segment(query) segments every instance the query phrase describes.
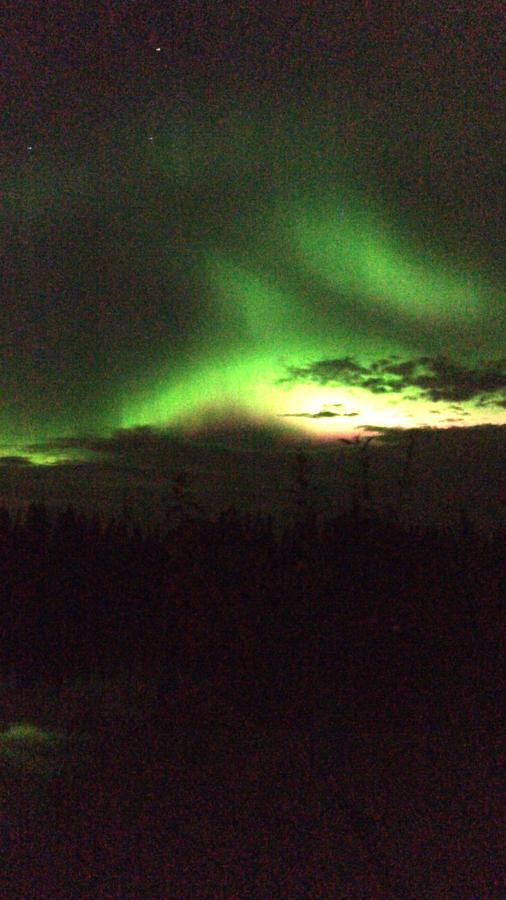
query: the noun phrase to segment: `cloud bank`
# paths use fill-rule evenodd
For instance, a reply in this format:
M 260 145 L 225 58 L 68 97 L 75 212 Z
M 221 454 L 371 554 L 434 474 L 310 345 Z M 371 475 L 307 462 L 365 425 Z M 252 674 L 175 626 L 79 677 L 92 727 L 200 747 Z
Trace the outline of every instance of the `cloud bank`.
M 457 363 L 444 356 L 420 356 L 405 361 L 394 355 L 364 365 L 349 356 L 319 360 L 303 367 L 289 366 L 287 378 L 280 379 L 282 383 L 312 382 L 322 385 L 344 385 L 364 388 L 374 394 L 395 393 L 405 397 L 407 391 L 417 390 L 420 398 L 437 402 L 473 402 L 480 406 L 493 406 L 506 408 L 506 358 L 491 360 L 475 368 Z M 340 415 L 326 412 L 319 415 Z

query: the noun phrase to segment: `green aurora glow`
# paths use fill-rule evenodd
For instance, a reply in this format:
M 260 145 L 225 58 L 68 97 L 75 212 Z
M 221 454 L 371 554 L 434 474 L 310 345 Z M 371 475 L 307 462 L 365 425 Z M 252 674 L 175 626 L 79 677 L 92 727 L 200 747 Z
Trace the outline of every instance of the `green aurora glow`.
M 92 336 L 75 339 L 76 363 L 62 361 L 59 398 L 54 373 L 44 381 L 39 371 L 32 393 L 23 382 L 23 365 L 7 392 L 1 419 L 4 455 L 49 438 L 92 431 L 105 435 L 117 429 L 148 425 L 195 429 L 228 417 L 322 438 L 350 434 L 350 422 L 356 428 L 444 426 L 452 406 L 451 400 L 429 398 L 420 390 L 378 393 L 347 380 L 287 379 L 287 372 L 311 368 L 317 361 L 350 358 L 366 368 L 382 358 L 410 359 L 441 354 L 475 367 L 499 356 L 501 328 L 493 328 L 493 311 L 499 309 L 499 286 L 469 260 L 449 257 L 438 242 L 408 231 L 354 183 L 340 135 L 334 136 L 322 168 L 316 126 L 299 131 L 295 117 L 275 126 L 269 141 L 267 123 L 232 116 L 204 129 L 190 120 L 183 129 L 178 118 L 160 134 L 149 165 L 158 178 L 157 202 L 149 210 L 142 192 L 143 166 L 134 163 L 125 189 L 122 227 L 116 227 L 107 203 L 121 205 L 112 188 L 105 196 L 102 229 L 108 249 L 104 256 L 113 272 L 107 287 L 114 283 L 130 319 L 131 334 L 114 347 L 115 336 L 129 323 L 107 326 L 117 312 L 96 313 L 97 327 L 105 327 L 104 345 L 110 342 L 112 365 L 95 355 Z M 50 177 L 47 162 L 25 183 L 20 235 L 47 229 L 47 210 L 65 226 L 80 204 L 100 223 L 102 215 L 89 170 Z M 460 399 L 465 425 L 504 422 L 504 407 L 469 396 Z M 41 328 L 37 346 L 43 374 L 46 356 L 58 360 L 57 331 Z M 148 305 L 154 270 L 159 291 L 151 320 L 143 324 L 143 303 Z M 32 453 L 33 462 L 57 462 L 58 453 Z M 86 289 L 90 288 L 102 262 L 89 262 Z M 71 324 L 60 327 L 62 343 L 80 319 L 76 309 Z M 80 253 L 76 249 L 66 282 L 74 278 Z M 88 306 L 102 304 L 100 279 L 97 297 L 85 296 Z M 53 301 L 66 280 L 48 284 Z M 137 178 L 140 194 L 132 202 L 132 185 Z M 165 325 L 157 330 L 157 316 Z M 75 375 L 81 364 L 81 382 Z
M 299 367 L 329 356 L 348 355 L 368 364 L 384 354 L 411 355 L 432 345 L 437 351 L 444 347 L 444 326 L 467 328 L 480 319 L 494 290 L 466 268 L 440 259 L 432 247 L 418 253 L 381 213 L 361 206 L 359 193 L 348 184 L 330 188 L 322 177 L 314 179 L 311 156 L 306 146 L 305 161 L 310 191 L 286 190 L 304 154 L 299 146 L 295 163 L 291 154 L 282 177 L 258 206 L 246 191 L 245 210 L 238 209 L 238 224 L 230 213 L 236 198 L 216 213 L 217 223 L 197 232 L 197 265 L 203 292 L 210 300 L 210 314 L 205 323 L 206 338 L 196 358 L 191 358 L 182 372 L 155 380 L 143 397 L 128 394 L 123 407 L 121 426 L 173 423 L 197 425 L 212 417 L 227 417 L 227 410 L 261 421 L 290 417 L 289 427 L 323 436 L 343 434 L 342 424 L 323 416 L 315 420 L 296 416 L 302 411 L 311 415 L 337 402 L 359 412 L 354 425 L 405 426 L 435 424 L 449 414 L 443 403 L 438 417 L 428 413 L 435 402 L 397 397 L 382 398 L 350 386 L 292 385 L 283 382 L 287 367 Z M 243 176 L 255 169 L 254 146 L 246 141 L 244 126 L 238 131 L 231 122 L 225 146 L 208 141 L 205 148 L 186 136 L 179 148 L 173 134 L 167 142 L 168 152 L 160 154 L 160 166 L 169 179 L 182 179 L 186 185 L 209 178 L 208 191 L 214 197 L 212 175 L 222 191 L 227 168 Z M 259 171 L 266 160 L 256 158 Z M 270 173 L 280 171 L 271 161 Z

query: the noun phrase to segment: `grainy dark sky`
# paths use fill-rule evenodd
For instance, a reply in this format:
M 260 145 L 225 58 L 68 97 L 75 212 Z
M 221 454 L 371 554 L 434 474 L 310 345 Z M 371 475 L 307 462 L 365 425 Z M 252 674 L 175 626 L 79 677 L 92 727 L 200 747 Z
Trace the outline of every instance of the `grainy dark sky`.
M 420 447 L 437 446 L 438 473 L 429 453 L 418 474 L 419 484 L 437 485 L 448 459 L 473 459 L 476 445 L 484 462 L 451 488 L 456 506 L 471 490 L 490 508 L 497 500 L 506 411 L 504 260 L 502 237 L 501 170 L 504 146 L 499 4 L 363 3 L 188 3 L 22 3 L 4 12 L 6 43 L 2 79 L 2 264 L 0 406 L 2 482 L 13 501 L 50 479 L 54 494 L 77 465 L 96 478 L 114 461 L 96 494 L 102 502 L 134 490 L 150 497 L 178 457 L 180 441 L 192 441 L 186 457 L 207 485 L 218 453 L 249 462 L 248 491 L 228 490 L 237 500 L 264 496 L 278 450 L 307 442 L 326 461 L 337 438 L 377 433 L 378 472 L 394 471 L 395 449 L 416 429 Z M 145 473 L 137 485 L 131 469 Z

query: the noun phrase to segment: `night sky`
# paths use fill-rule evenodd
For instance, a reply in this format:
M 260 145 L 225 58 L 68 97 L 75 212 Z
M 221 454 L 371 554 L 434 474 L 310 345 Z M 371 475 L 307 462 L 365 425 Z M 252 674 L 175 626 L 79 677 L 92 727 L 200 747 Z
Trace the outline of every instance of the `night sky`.
M 338 439 L 373 435 L 371 458 L 377 500 L 394 499 L 405 448 L 415 433 L 413 502 L 424 515 L 468 505 L 485 520 L 496 521 L 505 503 L 500 491 L 506 419 L 506 318 L 501 193 L 505 111 L 501 99 L 500 4 L 354 3 L 184 2 L 175 4 L 105 0 L 100 3 L 23 3 L 7 12 L 7 49 L 3 78 L 2 265 L 0 407 L 0 488 L 9 503 L 41 496 L 76 502 L 87 492 L 97 502 L 154 503 L 172 471 L 185 465 L 209 499 L 278 507 L 285 495 L 279 458 L 303 446 L 313 455 L 321 497 L 335 491 L 336 458 L 353 483 L 353 448 Z

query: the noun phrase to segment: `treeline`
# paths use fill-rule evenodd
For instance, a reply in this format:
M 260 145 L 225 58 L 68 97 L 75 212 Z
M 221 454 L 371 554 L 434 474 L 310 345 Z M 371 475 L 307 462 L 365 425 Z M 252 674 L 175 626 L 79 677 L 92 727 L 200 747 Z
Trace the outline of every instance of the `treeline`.
M 175 482 L 172 506 L 163 525 L 149 529 L 127 520 L 86 515 L 73 508 L 53 513 L 43 504 L 33 504 L 16 516 L 0 507 L 0 662 L 2 676 L 25 680 L 58 679 L 102 672 L 107 674 L 125 666 L 131 671 L 170 679 L 176 671 L 202 675 L 237 672 L 253 679 L 285 678 L 287 667 L 303 668 L 304 660 L 330 660 L 364 632 L 441 635 L 450 632 L 483 635 L 484 622 L 495 617 L 499 585 L 506 569 L 504 533 L 487 538 L 478 535 L 465 517 L 455 534 L 407 530 L 393 515 L 389 521 L 357 508 L 339 516 L 323 519 L 305 498 L 295 497 L 293 515 L 283 522 L 231 508 L 214 517 L 204 516 L 186 500 L 183 481 Z

